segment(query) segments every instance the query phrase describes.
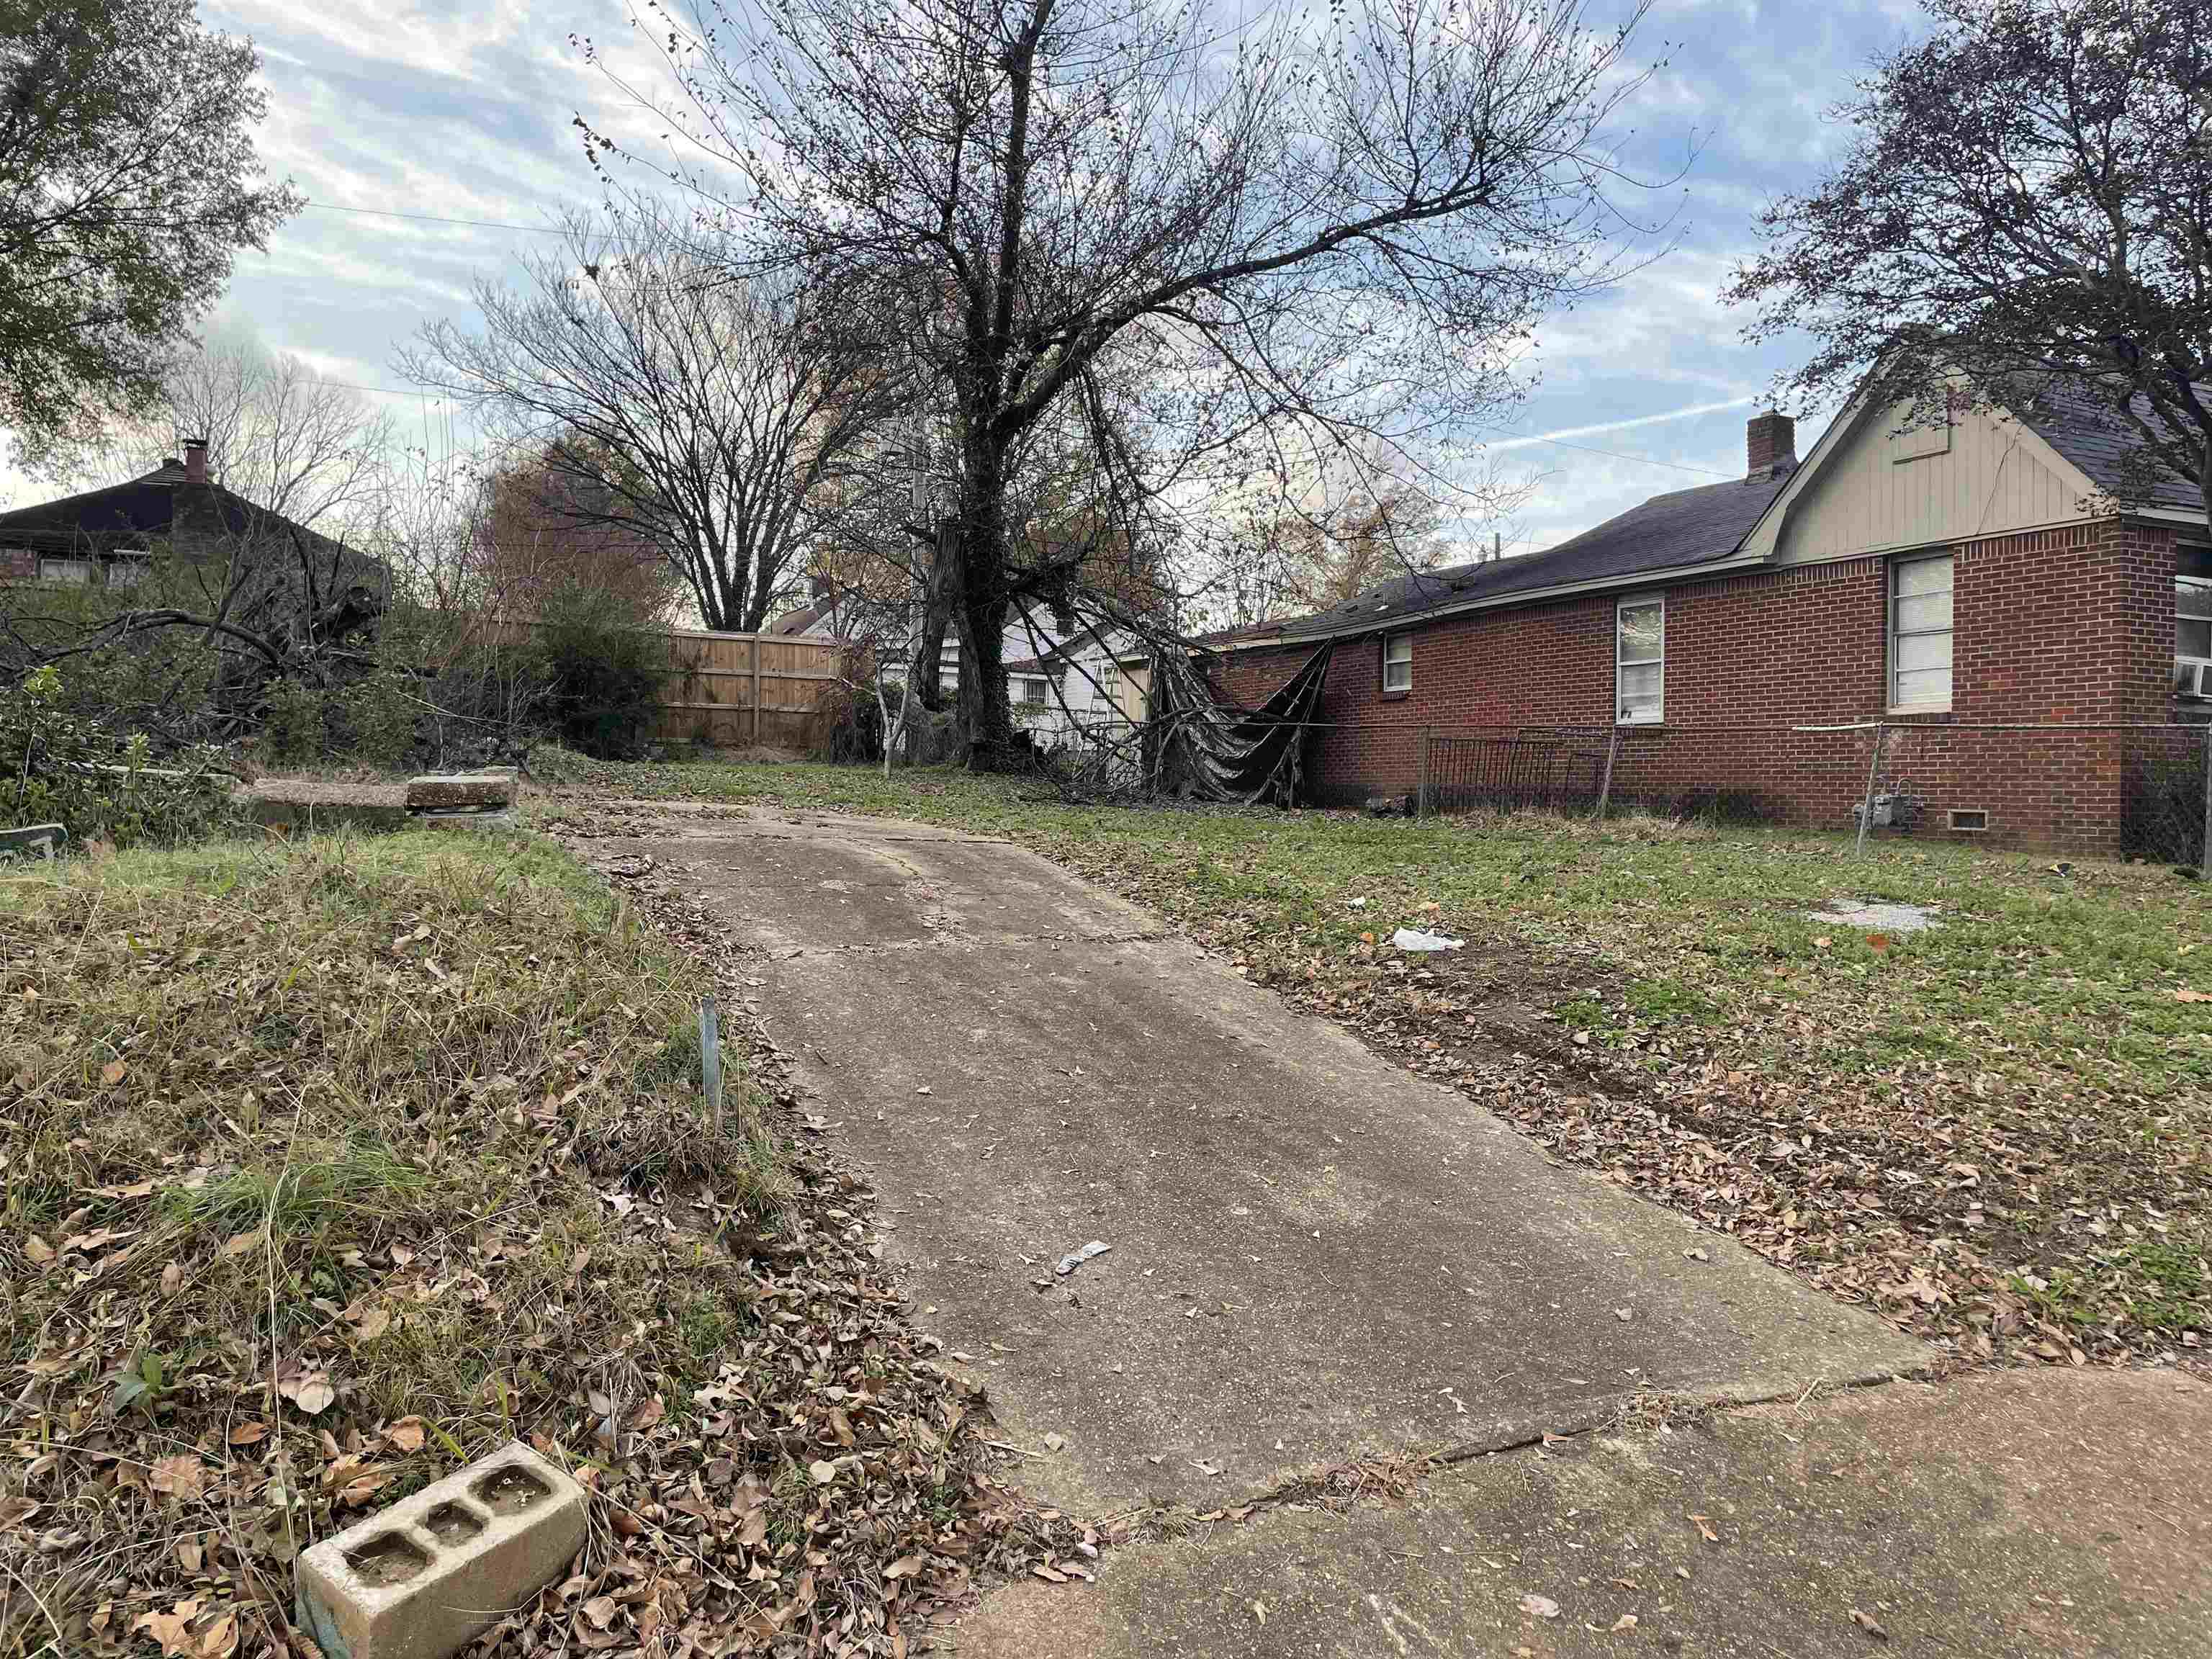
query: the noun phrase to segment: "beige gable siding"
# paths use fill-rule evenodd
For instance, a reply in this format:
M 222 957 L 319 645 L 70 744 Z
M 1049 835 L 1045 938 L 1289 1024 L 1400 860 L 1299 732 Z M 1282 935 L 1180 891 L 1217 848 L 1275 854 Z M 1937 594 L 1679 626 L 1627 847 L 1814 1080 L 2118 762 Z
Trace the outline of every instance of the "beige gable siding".
M 1828 454 L 1782 514 L 1771 514 L 1746 550 L 1797 564 L 2073 522 L 2087 515 L 2081 506 L 2087 483 L 2019 421 L 1970 410 L 1954 416 L 1948 434 L 1925 430 L 1897 434 L 1903 411 L 1860 418 L 1854 429 L 1838 434 L 1841 447 Z

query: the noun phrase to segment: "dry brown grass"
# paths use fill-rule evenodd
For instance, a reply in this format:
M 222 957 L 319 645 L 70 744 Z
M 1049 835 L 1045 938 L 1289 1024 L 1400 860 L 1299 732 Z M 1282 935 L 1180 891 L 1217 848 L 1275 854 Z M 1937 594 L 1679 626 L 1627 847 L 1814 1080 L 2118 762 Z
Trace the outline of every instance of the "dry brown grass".
M 541 842 L 418 835 L 130 854 L 0 878 L 0 1158 L 4 1172 L 6 1466 L 0 1472 L 0 1652 L 163 1647 L 211 1658 L 280 1646 L 292 1555 L 308 1541 L 518 1434 L 603 1455 L 595 1401 L 619 1414 L 714 1375 L 720 1348 L 750 1322 L 754 1288 L 741 1263 L 708 1241 L 718 1220 L 757 1225 L 777 1206 L 786 1182 L 742 1076 L 719 1133 L 704 1122 L 696 1073 L 696 972 L 556 849 Z M 630 1225 L 628 1207 L 678 1183 L 711 1188 L 696 1234 Z

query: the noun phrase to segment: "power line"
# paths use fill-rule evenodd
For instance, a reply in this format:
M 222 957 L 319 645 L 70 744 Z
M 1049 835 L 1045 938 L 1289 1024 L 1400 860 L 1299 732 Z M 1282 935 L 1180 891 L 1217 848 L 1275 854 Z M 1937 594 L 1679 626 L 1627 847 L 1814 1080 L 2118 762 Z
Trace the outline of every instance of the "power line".
M 318 210 L 362 216 L 373 216 L 412 222 L 516 231 L 535 234 L 568 234 L 567 227 L 524 224 L 336 204 L 309 200 L 304 205 Z

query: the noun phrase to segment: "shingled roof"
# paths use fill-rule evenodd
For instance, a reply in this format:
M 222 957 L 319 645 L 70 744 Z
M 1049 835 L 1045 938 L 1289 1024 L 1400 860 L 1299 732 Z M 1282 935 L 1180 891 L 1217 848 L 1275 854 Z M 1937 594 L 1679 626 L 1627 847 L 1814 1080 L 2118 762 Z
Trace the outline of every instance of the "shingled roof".
M 273 514 L 219 484 L 191 477 L 184 463 L 170 460 L 148 472 L 116 485 L 0 513 L 0 546 L 24 546 L 54 552 L 71 547 L 115 549 L 145 545 L 149 541 L 168 538 L 175 532 L 181 497 L 195 530 L 248 538 L 283 529 L 296 532 L 319 550 L 336 547 L 325 538 Z
M 2161 467 L 2147 476 L 2128 462 L 2141 445 L 2130 425 L 2115 407 L 2100 402 L 2080 388 L 2051 382 L 2031 393 L 2008 401 L 2008 406 L 2033 430 L 2103 489 L 2130 505 L 2201 512 L 2204 500 L 2197 483 Z M 2155 430 L 2164 427 L 2146 398 L 2138 392 L 2130 400 L 2133 411 Z M 2212 386 L 2199 386 L 2199 396 L 2212 403 Z
M 1764 477 L 1699 486 L 1658 495 L 1553 548 L 1525 556 L 1458 565 L 1394 579 L 1364 592 L 1346 603 L 1298 618 L 1218 635 L 1212 642 L 1230 646 L 1303 640 L 1368 631 L 1439 611 L 1559 587 L 1599 582 L 1713 562 L 1731 556 L 1787 480 L 1791 468 L 1784 465 Z

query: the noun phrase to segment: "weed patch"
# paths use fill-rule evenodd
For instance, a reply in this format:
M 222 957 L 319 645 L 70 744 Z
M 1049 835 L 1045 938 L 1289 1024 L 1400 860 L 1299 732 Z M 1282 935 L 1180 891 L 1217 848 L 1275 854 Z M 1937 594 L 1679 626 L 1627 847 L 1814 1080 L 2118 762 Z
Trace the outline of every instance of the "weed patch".
M 708 1122 L 695 1070 L 702 967 L 550 843 L 417 832 L 381 838 L 199 844 L 0 873 L 0 1167 L 5 1173 L 0 1385 L 14 1402 L 0 1473 L 0 1653 L 123 1653 L 161 1630 L 207 1659 L 289 1652 L 289 1564 L 307 1544 L 517 1437 L 567 1463 L 595 1493 L 593 1537 L 576 1568 L 641 1643 L 640 1617 L 684 1617 L 714 1651 L 755 1651 L 867 1606 L 873 1629 L 893 1630 L 954 1557 L 988 1561 L 953 1383 L 915 1364 L 900 1303 L 852 1223 L 854 1185 L 778 1144 L 738 1046 L 730 1052 L 721 1124 Z M 531 1607 L 495 1633 L 485 1652 L 550 1654 L 574 1641 L 567 1607 Z M 827 1493 L 808 1470 L 839 1458 L 860 1471 Z M 948 1482 L 964 1495 L 950 1522 L 929 1507 Z M 766 1551 L 763 1536 L 807 1540 L 806 1555 Z M 885 1581 L 880 1566 L 905 1553 L 923 1563 Z M 724 1589 L 694 1576 L 711 1548 Z

